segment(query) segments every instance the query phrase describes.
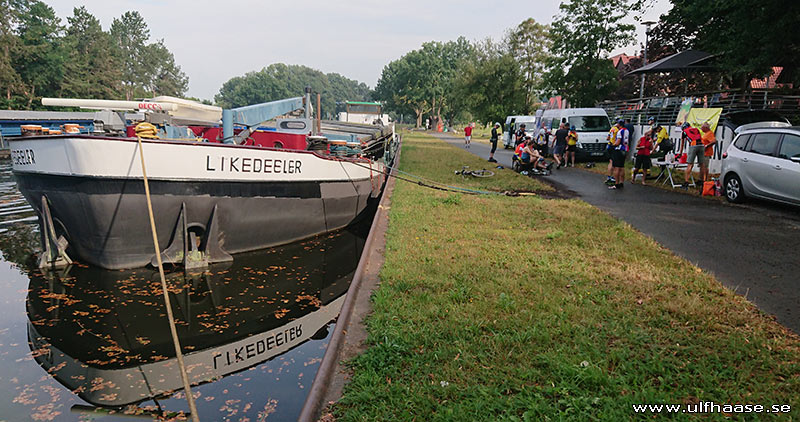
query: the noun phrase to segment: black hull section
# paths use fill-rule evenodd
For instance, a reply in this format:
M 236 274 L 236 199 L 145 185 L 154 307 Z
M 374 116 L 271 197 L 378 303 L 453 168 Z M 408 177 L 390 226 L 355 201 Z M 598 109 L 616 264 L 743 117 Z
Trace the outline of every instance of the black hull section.
M 160 247 L 165 250 L 172 238 L 184 204 L 187 227 L 200 233 L 205 233 L 216 205 L 216 221 L 219 231 L 219 246 L 227 253 L 239 253 L 288 243 L 344 227 L 353 222 L 365 208 L 373 189 L 373 182 L 368 179 L 357 181 L 303 182 L 173 181 L 150 180 L 151 197 Z M 67 238 L 72 257 L 106 269 L 120 269 L 147 266 L 155 254 L 153 248 L 143 182 L 135 179 L 114 179 L 15 173 L 20 190 L 41 215 L 42 195 L 47 198 L 57 232 Z

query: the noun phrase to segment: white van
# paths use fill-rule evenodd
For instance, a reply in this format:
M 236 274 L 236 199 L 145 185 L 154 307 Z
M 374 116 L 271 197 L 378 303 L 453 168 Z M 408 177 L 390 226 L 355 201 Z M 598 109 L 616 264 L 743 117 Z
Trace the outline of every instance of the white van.
M 601 158 L 606 157 L 607 140 L 606 138 L 611 127 L 611 123 L 605 111 L 601 108 L 571 108 L 567 109 L 550 109 L 544 111 L 541 123 L 554 135 L 560 123 L 565 122 L 571 127 L 575 126 L 578 138 L 576 157 L 584 159 Z
M 521 124 L 526 124 L 526 134 L 533 137 L 536 132 L 541 112 L 537 112 L 538 116 L 507 116 L 503 130 L 503 145 L 506 149 L 515 147 L 514 133 L 518 130 Z

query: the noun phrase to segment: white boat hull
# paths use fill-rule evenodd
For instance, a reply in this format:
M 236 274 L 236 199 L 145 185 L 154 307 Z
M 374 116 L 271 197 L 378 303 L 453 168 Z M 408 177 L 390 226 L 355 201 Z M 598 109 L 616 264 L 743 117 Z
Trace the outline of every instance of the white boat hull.
M 142 142 L 160 246 L 163 250 L 175 241 L 176 228 L 184 217 L 186 226 L 201 238 L 217 224 L 214 247 L 231 254 L 283 244 L 347 226 L 359 217 L 369 198 L 377 196 L 383 184 L 384 164 L 363 159 L 354 160 L 323 156 L 310 152 L 235 146 L 212 143 L 151 141 Z M 13 139 L 10 144 L 14 174 L 21 192 L 42 215 L 42 197 L 46 197 L 56 230 L 69 241 L 71 256 L 107 269 L 133 268 L 147 265 L 154 258 L 137 139 L 78 136 L 51 137 Z

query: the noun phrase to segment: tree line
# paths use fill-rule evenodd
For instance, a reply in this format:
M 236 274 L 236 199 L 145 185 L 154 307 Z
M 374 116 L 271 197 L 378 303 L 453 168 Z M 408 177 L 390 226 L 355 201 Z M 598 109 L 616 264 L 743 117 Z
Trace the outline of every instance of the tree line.
M 426 117 L 433 121 L 476 120 L 484 122 L 501 121 L 508 115 L 532 114 L 550 96 L 561 95 L 572 106 L 590 107 L 605 99 L 633 98 L 639 95 L 638 77 L 625 75 L 643 64 L 641 57 L 634 58 L 627 66 L 617 69 L 608 58 L 612 50 L 633 45 L 636 26 L 625 22 L 630 15 L 636 19 L 654 5 L 655 0 L 564 0 L 551 24 L 542 24 L 530 18 L 509 29 L 501 41 L 488 39 L 471 43 L 462 37 L 454 41 L 427 43 L 384 66 L 375 90 L 375 98 L 385 103 L 392 112 L 414 117 L 418 127 Z M 713 2 L 671 1 L 672 9 L 660 18 L 653 30 L 648 48 L 649 63 L 688 48 L 700 49 L 716 55 L 717 72 L 693 75 L 688 78 L 674 74 L 649 77 L 644 95 L 659 95 L 681 92 L 687 87 L 693 89 L 747 88 L 749 79 L 770 75 L 773 66 L 782 66 L 795 84 L 800 83 L 800 31 L 792 30 L 800 11 L 800 3 L 781 0 L 765 0 L 756 4 L 743 0 L 731 0 L 722 5 Z
M 327 118 L 335 118 L 336 103 L 344 101 L 363 101 L 371 99 L 371 89 L 365 84 L 345 77 L 336 73 L 326 73 L 301 65 L 289 65 L 281 63 L 276 63 L 257 71 L 249 72 L 244 75 L 232 78 L 223 84 L 219 92 L 215 97 L 215 103 L 224 108 L 232 108 L 278 100 L 303 95 L 305 87 L 311 87 L 314 92 L 321 94 L 321 111 L 320 116 Z
M 83 6 L 74 8 L 72 15 L 64 23 L 46 3 L 36 0 L 0 0 L 0 105 L 2 109 L 42 109 L 40 98 L 45 97 L 96 98 L 105 99 L 130 99 L 162 95 L 183 96 L 188 88 L 188 79 L 162 40 L 151 41 L 147 23 L 137 11 L 130 11 L 113 20 L 109 31 L 104 31 L 98 19 Z

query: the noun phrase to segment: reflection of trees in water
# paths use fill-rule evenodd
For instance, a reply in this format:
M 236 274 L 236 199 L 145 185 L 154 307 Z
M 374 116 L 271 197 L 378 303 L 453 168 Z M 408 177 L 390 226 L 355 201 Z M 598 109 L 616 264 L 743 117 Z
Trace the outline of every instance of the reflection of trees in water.
M 36 255 L 39 251 L 39 233 L 35 225 L 23 223 L 17 223 L 7 226 L 7 230 L 0 235 L 0 252 L 4 260 L 13 264 L 21 268 L 29 268 L 36 265 Z

